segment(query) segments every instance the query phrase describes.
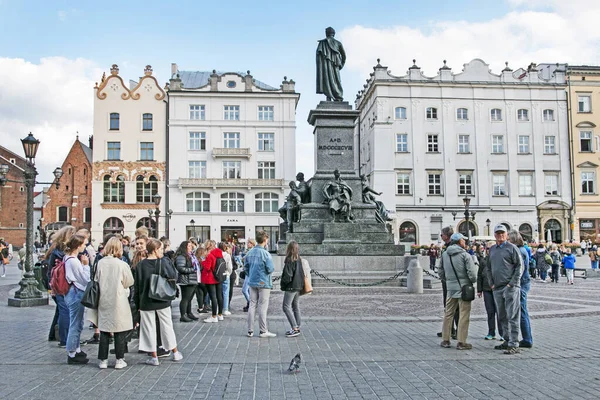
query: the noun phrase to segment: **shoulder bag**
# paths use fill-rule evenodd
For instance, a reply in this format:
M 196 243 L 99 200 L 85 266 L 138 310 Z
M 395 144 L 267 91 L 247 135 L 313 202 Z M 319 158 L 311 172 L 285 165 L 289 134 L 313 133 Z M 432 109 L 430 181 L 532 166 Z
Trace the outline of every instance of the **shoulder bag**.
M 162 263 L 160 259 L 157 259 L 159 265 L 159 269 L 158 274 L 152 274 L 150 282 L 150 289 L 148 295 L 148 297 L 154 300 L 163 301 L 171 301 L 175 299 L 177 292 L 176 281 L 173 279 L 168 279 L 161 274 L 162 270 Z
M 456 278 L 458 282 L 461 287 L 461 299 L 464 301 L 473 301 L 475 298 L 475 290 L 471 282 L 469 282 L 465 286 L 461 285 L 460 279 L 458 277 L 457 273 L 453 264 L 452 256 L 449 255 L 450 262 Z
M 86 289 L 81 300 L 81 304 L 86 307 L 92 309 L 98 309 L 100 293 L 99 282 L 95 281 L 96 271 L 97 273 L 97 268 L 94 268 L 91 278 L 90 282 L 88 282 Z

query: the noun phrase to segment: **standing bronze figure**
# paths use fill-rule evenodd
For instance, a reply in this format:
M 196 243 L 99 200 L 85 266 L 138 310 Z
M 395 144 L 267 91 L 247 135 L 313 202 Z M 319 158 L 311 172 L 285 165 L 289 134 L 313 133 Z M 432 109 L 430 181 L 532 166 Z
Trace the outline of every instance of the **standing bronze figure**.
M 346 55 L 342 43 L 334 38 L 335 30 L 331 27 L 326 28 L 326 38 L 319 41 L 316 53 L 316 66 L 317 88 L 316 92 L 319 94 L 325 94 L 327 101 L 343 101 L 343 90 L 340 75 L 340 71 L 344 66 L 346 59 Z

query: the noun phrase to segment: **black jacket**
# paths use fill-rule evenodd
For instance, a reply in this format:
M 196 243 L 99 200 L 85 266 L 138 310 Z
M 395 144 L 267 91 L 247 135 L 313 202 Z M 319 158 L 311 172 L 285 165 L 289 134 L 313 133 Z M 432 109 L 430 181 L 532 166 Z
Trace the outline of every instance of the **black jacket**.
M 285 262 L 281 278 L 281 291 L 299 291 L 303 289 L 304 285 L 304 274 L 301 259 L 296 260 L 298 261 L 293 261 Z
M 477 292 L 480 293 L 484 291 L 491 292 L 492 290 L 484 270 L 487 266 L 487 262 L 486 257 L 481 255 L 482 254 L 477 254 L 479 265 L 477 277 Z
M 191 260 L 189 258 L 182 255 L 176 256 L 175 265 L 176 269 L 179 274 L 177 279 L 177 283 L 181 285 L 188 285 L 197 284 L 197 277 L 196 272 L 193 267 Z
M 134 283 L 134 301 L 138 310 L 147 311 L 160 310 L 171 306 L 171 301 L 161 301 L 152 299 L 148 296 L 150 288 L 151 274 L 159 274 L 159 264 L 160 262 L 161 275 L 169 279 L 176 279 L 177 273 L 171 262 L 166 257 L 159 260 L 155 259 L 153 260 L 145 259 L 138 264 Z

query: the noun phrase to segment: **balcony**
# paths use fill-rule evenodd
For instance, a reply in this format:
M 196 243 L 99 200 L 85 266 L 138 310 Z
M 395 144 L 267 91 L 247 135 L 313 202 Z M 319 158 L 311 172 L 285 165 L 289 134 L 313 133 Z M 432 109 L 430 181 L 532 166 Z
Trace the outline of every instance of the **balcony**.
M 215 158 L 223 157 L 232 158 L 232 157 L 237 158 L 245 158 L 250 159 L 251 155 L 250 148 L 212 148 L 212 157 Z
M 254 187 L 269 188 L 285 188 L 286 186 L 284 179 L 234 179 L 212 178 L 179 178 L 179 182 L 178 185 L 179 189 L 185 188 L 213 188 L 215 189 L 219 187 L 246 187 L 250 188 Z

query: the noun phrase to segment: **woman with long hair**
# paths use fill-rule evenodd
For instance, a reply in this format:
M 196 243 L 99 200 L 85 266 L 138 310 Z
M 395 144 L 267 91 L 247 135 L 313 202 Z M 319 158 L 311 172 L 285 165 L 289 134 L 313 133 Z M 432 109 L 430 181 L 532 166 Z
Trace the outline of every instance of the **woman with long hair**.
M 198 284 L 197 273 L 199 266 L 196 261 L 195 266 L 192 258 L 193 244 L 189 241 L 183 241 L 180 245 L 175 254 L 175 266 L 179 274 L 177 282 L 180 286 L 181 294 L 181 300 L 179 305 L 181 322 L 190 322 L 200 319 L 192 313 L 192 307 L 191 302 L 196 290 L 197 282 Z
M 206 240 L 205 246 L 208 253 L 205 260 L 202 261 L 201 280 L 206 286 L 211 300 L 212 316 L 205 319 L 204 322 L 209 323 L 215 323 L 223 320 L 223 297 L 222 284 L 215 279 L 213 272 L 215 269 L 218 258 L 223 258 L 223 253 L 220 249 L 216 247 L 216 242 L 213 240 Z
M 230 277 L 233 271 L 233 266 L 231 252 L 232 246 L 227 243 L 223 242 L 219 242 L 218 247 L 222 252 L 226 265 L 226 279 L 221 283 L 222 287 L 223 303 L 223 315 L 228 316 L 232 314 L 229 310 L 229 295 L 230 281 Z
M 151 358 L 145 364 L 159 366 L 157 351 L 157 332 L 156 328 L 157 320 L 160 325 L 161 340 L 164 348 L 173 351 L 173 361 L 179 361 L 183 359 L 183 355 L 177 349 L 177 344 L 171 317 L 171 300 L 156 300 L 149 297 L 150 283 L 153 274 L 159 274 L 159 269 L 162 276 L 168 279 L 176 279 L 177 272 L 169 261 L 163 258 L 163 245 L 158 239 L 149 239 L 146 248 L 148 254 L 147 258 L 140 262 L 137 267 L 134 286 L 134 300 L 140 316 L 139 350 L 150 354 Z
M 291 326 L 290 331 L 286 332 L 286 337 L 294 337 L 300 335 L 301 317 L 299 307 L 299 301 L 300 293 L 304 287 L 304 280 L 306 272 L 310 277 L 310 268 L 307 260 L 303 259 L 299 256 L 299 247 L 297 242 L 292 240 L 288 243 L 281 280 L 281 290 L 284 291 L 283 306 L 283 310 Z
M 206 313 L 210 312 L 207 298 L 208 294 L 208 290 L 205 284 L 201 280 L 201 272 L 199 269 L 198 274 L 199 278 L 199 282 L 196 288 L 196 297 L 198 305 L 197 313 Z M 194 255 L 200 266 L 205 259 L 208 253 L 203 243 L 196 248 Z

